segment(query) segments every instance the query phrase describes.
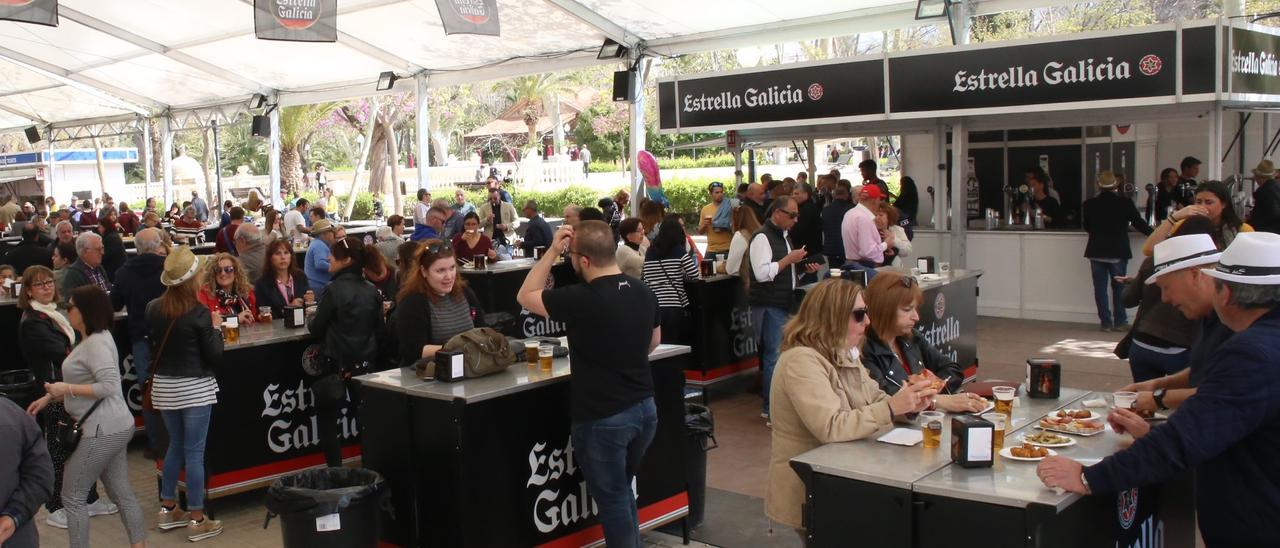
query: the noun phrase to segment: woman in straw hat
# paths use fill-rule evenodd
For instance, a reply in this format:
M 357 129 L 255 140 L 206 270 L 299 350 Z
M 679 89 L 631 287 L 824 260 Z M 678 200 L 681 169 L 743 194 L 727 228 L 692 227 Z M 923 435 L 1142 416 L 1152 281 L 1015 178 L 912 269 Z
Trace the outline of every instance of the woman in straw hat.
M 200 541 L 222 533 L 221 521 L 206 519 L 204 509 L 205 490 L 204 450 L 213 408 L 219 389 L 213 370 L 221 361 L 223 349 L 222 334 L 214 327 L 221 324 L 221 317 L 199 302 L 198 295 L 203 279 L 200 263 L 189 247 L 181 246 L 166 257 L 160 283 L 166 286 L 165 294 L 148 305 L 146 315 L 151 340 L 159 342 L 153 353 L 153 376 L 151 396 L 156 410 L 160 412 L 170 436 L 169 446 L 164 459 L 160 495 L 162 507 L 158 516 L 158 527 L 162 532 L 185 527 L 189 541 Z M 187 511 L 177 508 L 177 485 L 180 473 L 185 469 Z

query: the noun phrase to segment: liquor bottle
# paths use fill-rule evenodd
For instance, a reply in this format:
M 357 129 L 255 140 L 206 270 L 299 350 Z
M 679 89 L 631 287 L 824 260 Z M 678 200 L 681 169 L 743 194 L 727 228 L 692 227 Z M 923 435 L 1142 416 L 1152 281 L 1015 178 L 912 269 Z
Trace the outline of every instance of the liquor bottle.
M 967 162 L 966 194 L 967 216 L 968 219 L 981 219 L 982 215 L 980 207 L 979 192 L 979 181 L 976 176 L 975 161 L 973 157 L 968 157 Z

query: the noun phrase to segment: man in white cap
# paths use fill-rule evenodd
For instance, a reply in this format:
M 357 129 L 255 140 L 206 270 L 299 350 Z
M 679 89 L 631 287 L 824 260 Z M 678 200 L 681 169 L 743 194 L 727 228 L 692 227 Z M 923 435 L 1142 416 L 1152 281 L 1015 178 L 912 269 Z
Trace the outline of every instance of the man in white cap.
M 1280 185 L 1275 181 L 1276 170 L 1272 161 L 1264 158 L 1253 171 L 1256 187 L 1254 193 L 1254 204 L 1248 219 L 1249 224 L 1257 231 L 1276 233 L 1280 233 Z
M 1212 267 L 1201 271 L 1214 279 L 1213 306 L 1222 322 L 1236 333 L 1212 356 L 1211 373 L 1171 419 L 1150 429 L 1145 422 L 1132 430 L 1118 425 L 1113 416 L 1108 418 L 1117 432 L 1130 431 L 1137 440 L 1129 447 L 1085 469 L 1080 462 L 1064 457 L 1047 457 L 1036 470 L 1045 485 L 1081 494 L 1112 493 L 1133 487 L 1159 484 L 1187 470 L 1195 470 L 1198 522 L 1204 541 L 1207 546 L 1280 546 L 1280 459 L 1275 458 L 1280 454 L 1280 235 L 1265 233 L 1241 233 Z
M 1097 181 L 1098 194 L 1084 202 L 1082 208 L 1082 225 L 1089 235 L 1084 255 L 1090 261 L 1095 304 L 1102 331 L 1125 331 L 1129 327 L 1122 295 L 1124 284 L 1117 281 L 1126 275 L 1128 262 L 1132 255 L 1128 232 L 1129 225 L 1145 235 L 1149 235 L 1153 230 L 1142 218 L 1132 200 L 1122 197 L 1115 192 L 1119 182 L 1111 171 L 1104 170 L 1099 173 Z

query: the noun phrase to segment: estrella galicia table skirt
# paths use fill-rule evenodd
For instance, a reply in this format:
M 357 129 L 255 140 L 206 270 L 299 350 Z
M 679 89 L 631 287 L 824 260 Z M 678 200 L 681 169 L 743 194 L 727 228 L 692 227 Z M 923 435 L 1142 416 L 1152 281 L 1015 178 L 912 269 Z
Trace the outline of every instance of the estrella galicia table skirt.
M 1112 548 L 1116 546 L 1189 548 L 1195 545 L 1195 521 L 1191 474 L 1184 474 L 1169 482 L 1116 493 L 1081 496 L 1068 493 L 1060 495 L 1043 486 L 1036 474 L 1036 462 L 1015 462 L 996 456 L 993 467 L 966 469 L 949 462 L 950 430 L 944 427 L 940 448 L 906 447 L 877 442 L 874 438 L 826 445 L 792 459 L 791 465 L 806 486 L 805 518 L 809 547 L 845 547 L 855 541 L 866 546 L 914 546 L 924 548 L 986 548 L 995 546 L 1080 547 Z M 1023 434 L 1035 432 L 1034 425 L 1047 414 L 1100 394 L 1065 388 L 1058 400 L 1030 399 L 1023 394 L 1013 408 L 1013 423 L 1004 439 L 1004 447 L 1015 446 Z M 1062 455 L 1090 464 L 1128 446 L 1130 438 L 1108 431 L 1089 437 L 1077 437 L 1077 445 L 1056 450 Z M 876 508 L 874 512 L 851 512 L 849 508 Z
M 717 275 L 687 282 L 686 289 L 689 297 L 692 326 L 688 332 L 692 355 L 685 372 L 686 379 L 690 385 L 704 386 L 738 373 L 759 367 L 759 357 L 751 323 L 750 309 L 746 299 L 745 289 L 739 276 Z
M 484 269 L 459 268 L 459 271 L 480 300 L 481 306 L 486 313 L 504 312 L 512 315 L 516 319 L 513 323 L 499 326 L 505 335 L 521 339 L 535 337 L 557 337 L 566 335 L 564 324 L 528 312 L 515 300 L 519 289 L 535 263 L 534 259 L 514 259 L 490 264 Z M 569 264 L 561 262 L 552 268 L 552 277 L 556 288 L 579 282 Z
M 543 373 L 521 361 L 499 374 L 454 383 L 422 382 L 407 368 L 360 376 L 363 466 L 378 471 L 389 481 L 395 516 L 384 515 L 381 530 L 383 545 L 471 547 L 518 546 L 584 546 L 604 538 L 574 454 L 570 434 L 569 396 L 570 370 L 568 358 L 558 358 L 551 373 Z M 683 375 L 689 347 L 661 345 L 651 356 L 659 423 L 657 434 L 646 454 L 636 480 L 639 520 L 645 529 L 684 518 L 689 508 L 684 470 Z

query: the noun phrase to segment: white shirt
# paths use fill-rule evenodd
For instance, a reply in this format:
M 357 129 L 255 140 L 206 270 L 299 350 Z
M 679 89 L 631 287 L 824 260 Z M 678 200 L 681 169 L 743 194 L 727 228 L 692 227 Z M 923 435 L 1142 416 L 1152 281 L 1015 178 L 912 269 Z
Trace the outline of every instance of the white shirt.
M 737 275 L 740 271 L 742 260 L 748 249 L 749 243 L 746 237 L 740 231 L 734 233 L 730 245 L 726 262 L 726 273 L 730 275 Z
M 908 238 L 904 228 L 900 226 L 894 225 L 887 229 L 893 236 L 895 243 L 894 245 L 897 250 L 897 255 L 892 262 L 890 266 L 901 267 L 906 265 L 904 259 L 911 256 L 913 250 L 911 241 Z
M 842 220 L 841 229 L 846 256 L 846 261 L 851 262 L 866 260 L 877 263 L 883 262 L 883 252 L 887 247 L 881 238 L 875 226 L 875 214 L 868 208 L 861 203 L 847 211 Z
M 298 240 L 303 235 L 298 229 L 299 226 L 305 226 L 305 220 L 301 212 L 296 209 L 290 209 L 284 216 L 282 222 L 285 236 L 291 240 Z
M 431 207 L 420 201 L 414 206 L 414 221 L 415 227 L 425 225 L 427 221 L 428 212 Z
M 780 265 L 772 260 L 773 251 L 766 235 L 761 232 L 752 239 L 749 250 L 750 258 L 755 280 L 762 283 L 773 281 L 780 271 Z M 787 254 L 792 251 L 787 231 L 782 231 L 783 238 Z M 791 269 L 791 288 L 797 287 L 793 268 Z

